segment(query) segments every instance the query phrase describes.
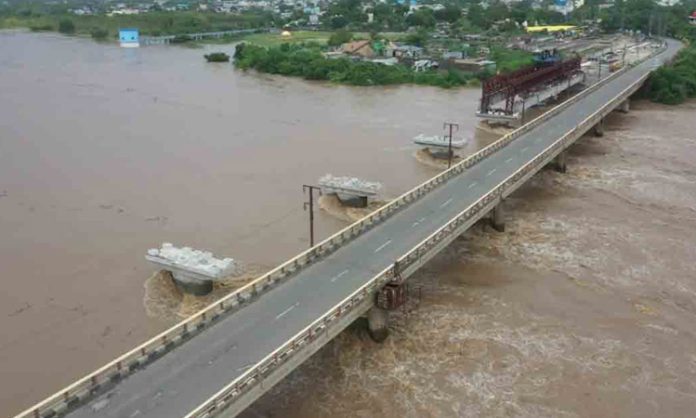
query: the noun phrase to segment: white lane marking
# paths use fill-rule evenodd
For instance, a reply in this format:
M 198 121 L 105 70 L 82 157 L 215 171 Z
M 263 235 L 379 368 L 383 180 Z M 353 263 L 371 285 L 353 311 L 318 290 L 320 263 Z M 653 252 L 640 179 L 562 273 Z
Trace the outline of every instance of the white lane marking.
M 331 281 L 332 282 L 334 282 L 341 277 L 348 273 L 349 270 L 347 269 L 332 278 Z
M 492 170 L 488 172 L 487 176 L 489 176 L 493 174 L 497 169 L 495 168 L 493 169 Z
M 477 186 L 477 182 L 473 181 L 475 182 L 471 182 L 473 183 L 469 184 L 468 189 L 470 189 L 474 187 L 476 184 Z
M 297 306 L 299 305 L 299 302 L 296 302 L 296 303 L 285 310 L 276 316 L 276 319 L 279 319 L 288 313 Z
M 524 148 L 523 147 L 521 151 L 522 153 L 526 152 L 526 150 L 530 147 L 525 147 Z
M 383 244 L 373 251 L 376 253 L 380 251 L 387 246 L 393 241 L 391 240 L 389 240 Z
M 139 410 L 137 410 L 131 414 L 130 417 L 132 418 L 136 416 L 141 414 L 141 411 Z
M 440 208 L 443 208 L 452 202 L 453 199 L 451 198 L 449 199 L 442 204 L 441 203 Z
M 509 163 L 511 162 L 513 158 L 511 157 L 510 159 L 509 157 L 506 161 L 505 159 L 505 163 Z
M 421 218 L 412 224 L 412 227 L 414 227 L 422 223 L 426 218 L 424 217 L 422 218 Z

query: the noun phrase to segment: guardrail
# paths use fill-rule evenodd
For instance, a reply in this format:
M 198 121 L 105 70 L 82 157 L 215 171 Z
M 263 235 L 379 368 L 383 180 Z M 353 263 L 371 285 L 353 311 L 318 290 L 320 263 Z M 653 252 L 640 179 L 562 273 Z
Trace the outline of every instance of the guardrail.
M 394 279 L 398 273 L 396 270 L 403 271 L 426 256 L 431 249 L 439 244 L 461 226 L 485 215 L 490 205 L 501 200 L 510 188 L 516 188 L 525 177 L 536 172 L 583 134 L 596 124 L 597 120 L 602 118 L 607 109 L 611 110 L 621 101 L 626 100 L 622 97 L 645 81 L 648 73 L 629 86 L 613 99 L 605 104 L 523 166 L 478 200 L 462 211 L 454 218 L 411 249 L 394 263 L 383 270 L 349 296 L 329 310 L 321 317 L 298 333 L 283 345 L 268 355 L 185 417 L 186 418 L 209 418 L 224 409 L 229 404 L 242 396 L 269 374 L 289 360 L 293 355 L 327 331 L 330 326 L 348 313 L 385 284 Z M 663 48 L 645 59 L 649 59 L 665 49 Z M 567 102 L 575 103 L 572 99 Z
M 186 340 L 227 313 L 234 311 L 307 266 L 330 254 L 342 245 L 375 226 L 401 208 L 412 203 L 435 188 L 496 152 L 523 134 L 534 128 L 629 69 L 627 66 L 552 109 L 439 174 L 417 186 L 384 206 L 275 268 L 253 281 L 220 299 L 147 341 L 19 414 L 15 418 L 38 418 L 64 412 L 88 399 L 105 388 L 116 383 L 122 378 L 160 357 L 172 348 Z M 385 282 L 374 279 L 360 289 L 371 292 Z M 234 382 L 239 382 L 241 378 L 265 368 L 255 366 Z M 365 294 L 359 291 L 349 297 L 362 299 Z M 340 303 L 336 315 L 340 316 L 343 307 Z M 386 281 L 391 280 L 387 271 L 384 276 Z M 310 325 L 306 330 L 317 331 Z M 263 365 L 267 358 L 258 363 Z M 281 359 L 277 355 L 274 361 Z

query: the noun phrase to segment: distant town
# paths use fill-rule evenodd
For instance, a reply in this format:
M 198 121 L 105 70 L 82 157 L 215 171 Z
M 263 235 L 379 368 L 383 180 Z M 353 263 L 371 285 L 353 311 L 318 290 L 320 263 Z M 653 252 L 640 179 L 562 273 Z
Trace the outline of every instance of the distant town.
M 37 1 L 3 0 L 0 4 L 0 28 L 28 28 L 33 31 L 56 31 L 69 35 L 89 36 L 100 41 L 115 40 L 124 28 L 130 29 L 128 38 L 133 41 L 136 31 L 144 43 L 244 43 L 246 48 L 237 48 L 235 67 L 270 73 L 358 85 L 423 84 L 447 87 L 474 85 L 497 73 L 512 71 L 531 65 L 541 52 L 550 51 L 564 56 L 579 55 L 588 58 L 628 48 L 626 38 L 637 44 L 652 36 L 666 36 L 687 41 L 696 39 L 696 0 L 503 0 L 259 0 L 208 0 L 103 1 L 91 0 Z M 691 84 L 680 82 L 673 94 L 659 96 L 666 101 L 678 101 L 691 96 Z M 229 61 L 233 58 L 224 53 L 206 54 L 208 61 Z M 675 85 L 674 80 L 692 79 L 690 74 L 672 77 L 667 85 Z M 615 69 L 614 57 L 603 57 Z M 688 48 L 681 55 L 691 54 L 694 48 Z

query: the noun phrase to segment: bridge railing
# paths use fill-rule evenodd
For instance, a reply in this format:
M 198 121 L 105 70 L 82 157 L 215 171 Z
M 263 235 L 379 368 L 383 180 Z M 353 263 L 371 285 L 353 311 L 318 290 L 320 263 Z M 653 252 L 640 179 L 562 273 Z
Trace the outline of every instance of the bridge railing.
M 462 225 L 475 219 L 480 219 L 491 204 L 501 200 L 508 189 L 516 186 L 525 176 L 537 171 L 553 157 L 562 151 L 597 122 L 608 109 L 613 109 L 624 96 L 647 78 L 646 74 L 576 126 L 475 202 L 462 211 L 446 224 L 430 235 L 385 269 L 342 301 L 337 304 L 318 319 L 298 333 L 284 344 L 260 361 L 189 414 L 184 418 L 209 418 L 221 411 L 228 405 L 238 399 L 258 384 L 270 373 L 285 363 L 297 352 L 327 331 L 330 326 L 391 280 L 401 271 L 418 262 L 434 247 L 441 243 Z
M 186 340 L 225 314 L 238 309 L 299 271 L 330 254 L 344 244 L 370 229 L 405 206 L 410 204 L 442 184 L 496 152 L 524 134 L 628 69 L 623 69 L 557 106 L 520 128 L 508 134 L 448 169 L 419 185 L 367 216 L 322 241 L 313 247 L 301 253 L 249 283 L 199 311 L 149 340 L 19 414 L 15 418 L 37 418 L 65 411 L 82 402 L 131 373 L 160 357 L 175 346 Z M 256 374 L 281 360 L 316 332 L 335 320 L 347 308 L 392 278 L 394 273 L 390 267 L 306 329 L 287 344 L 275 351 L 272 358 L 268 357 L 233 382 L 234 393 L 252 382 Z M 434 242 L 435 234 L 441 234 L 466 212 L 472 213 L 486 205 L 496 188 L 418 246 L 425 248 Z M 414 258 L 414 249 L 404 256 L 401 261 L 408 262 Z M 200 414 L 191 416 L 206 416 Z

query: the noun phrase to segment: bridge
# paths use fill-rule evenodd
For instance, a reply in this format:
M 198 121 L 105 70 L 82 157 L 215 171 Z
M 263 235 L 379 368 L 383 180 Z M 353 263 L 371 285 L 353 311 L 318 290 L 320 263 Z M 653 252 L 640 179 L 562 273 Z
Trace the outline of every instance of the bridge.
M 235 30 L 231 30 L 208 32 L 202 32 L 174 35 L 152 36 L 145 36 L 141 37 L 140 42 L 144 45 L 162 45 L 169 44 L 179 38 L 187 38 L 191 40 L 216 39 L 220 39 L 229 36 L 233 36 L 257 33 L 267 32 L 271 29 L 237 29 Z
M 384 330 L 389 313 L 376 306 L 376 295 L 385 285 L 403 281 L 477 221 L 489 217 L 494 227 L 503 230 L 502 202 L 543 167 L 551 165 L 564 172 L 566 149 L 592 128 L 601 135 L 604 117 L 615 109 L 628 110 L 628 100 L 653 70 L 674 57 L 681 45 L 669 39 L 648 58 L 615 73 L 466 159 L 404 194 L 383 207 L 109 363 L 19 414 L 17 418 L 64 416 L 75 418 L 151 417 L 155 418 L 233 416 L 238 414 L 355 320 L 366 314 L 372 331 Z

